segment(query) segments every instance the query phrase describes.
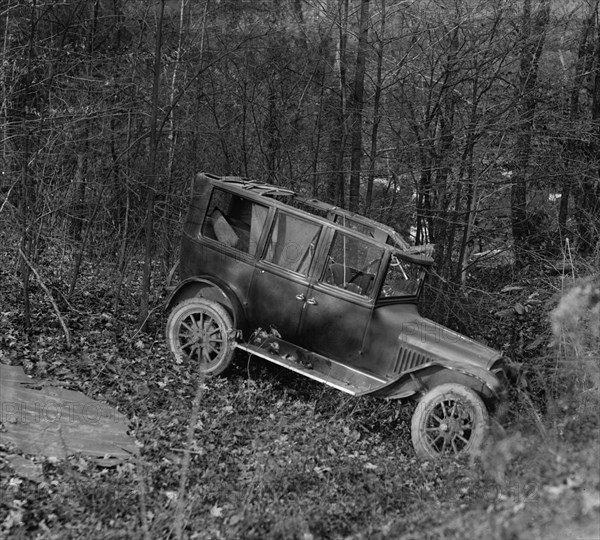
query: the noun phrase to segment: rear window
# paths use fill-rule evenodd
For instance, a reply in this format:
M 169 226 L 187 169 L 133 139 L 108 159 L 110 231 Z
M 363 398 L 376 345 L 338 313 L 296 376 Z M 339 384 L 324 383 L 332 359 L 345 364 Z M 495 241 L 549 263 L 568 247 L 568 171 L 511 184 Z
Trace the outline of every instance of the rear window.
M 256 255 L 257 246 L 268 214 L 268 208 L 255 202 L 220 189 L 214 188 L 201 230 L 201 236 L 215 240 L 222 244 L 253 256 Z

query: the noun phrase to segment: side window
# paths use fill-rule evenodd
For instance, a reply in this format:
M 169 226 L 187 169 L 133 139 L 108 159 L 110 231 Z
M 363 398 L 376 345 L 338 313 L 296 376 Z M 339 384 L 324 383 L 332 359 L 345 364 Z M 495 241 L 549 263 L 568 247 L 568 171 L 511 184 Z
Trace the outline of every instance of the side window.
M 346 290 L 365 296 L 371 295 L 384 252 L 383 249 L 366 241 L 352 237 L 338 231 L 335 233 L 322 280 L 327 283 Z
M 268 208 L 249 200 L 219 189 L 214 189 L 211 198 L 201 232 L 202 236 L 214 239 L 223 244 L 255 256 L 258 243 L 268 212 Z
M 315 253 L 316 246 L 321 230 L 320 226 L 303 219 L 280 212 L 278 212 L 275 219 L 269 242 L 265 260 L 283 268 L 306 275 Z

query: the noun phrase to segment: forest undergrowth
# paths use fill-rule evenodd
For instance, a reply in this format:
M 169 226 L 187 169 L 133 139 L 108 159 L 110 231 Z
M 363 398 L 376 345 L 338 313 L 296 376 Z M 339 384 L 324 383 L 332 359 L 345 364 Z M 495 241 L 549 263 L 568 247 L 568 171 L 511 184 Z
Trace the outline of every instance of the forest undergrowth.
M 199 380 L 191 366 L 172 362 L 163 339 L 165 290 L 163 277 L 155 276 L 151 314 L 146 332 L 139 331 L 136 315 L 141 266 L 131 265 L 115 312 L 116 273 L 102 260 L 84 263 L 75 294 L 67 297 L 72 260 L 49 246 L 37 264 L 44 287 L 33 277 L 31 294 L 33 331 L 28 337 L 23 330 L 22 296 L 14 250 L 0 249 L 0 363 L 22 366 L 28 374 L 60 383 L 113 406 L 127 417 L 140 454 L 112 467 L 100 467 L 93 459 L 78 455 L 65 460 L 26 456 L 32 465 L 27 474 L 14 465 L 18 449 L 0 445 L 0 536 L 4 538 L 58 538 L 337 539 L 513 539 L 596 538 L 600 535 L 599 392 L 599 281 L 588 278 L 592 265 L 567 273 L 547 265 L 535 265 L 517 272 L 507 268 L 481 270 L 471 278 L 469 290 L 449 298 L 449 324 L 503 351 L 521 365 L 521 376 L 492 431 L 490 442 L 477 459 L 439 464 L 415 459 L 410 441 L 410 415 L 414 406 L 365 398 L 351 398 L 276 367 L 240 356 L 227 376 Z M 63 323 L 70 332 L 71 347 L 67 350 Z

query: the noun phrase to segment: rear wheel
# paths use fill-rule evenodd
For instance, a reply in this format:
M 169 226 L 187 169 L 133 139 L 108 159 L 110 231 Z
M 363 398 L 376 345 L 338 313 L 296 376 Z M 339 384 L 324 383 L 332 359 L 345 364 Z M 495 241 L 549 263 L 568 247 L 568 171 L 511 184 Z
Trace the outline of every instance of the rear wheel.
M 472 390 L 464 385 L 453 383 L 446 383 L 432 389 L 422 397 L 412 417 L 411 432 L 413 445 L 418 456 L 427 459 L 439 459 L 445 457 L 456 457 L 475 454 L 480 450 L 488 431 L 489 414 L 481 398 Z
M 222 305 L 214 301 L 202 298 L 192 298 L 177 304 L 172 310 L 168 318 L 166 328 L 166 338 L 170 351 L 178 361 L 185 361 L 198 364 L 201 371 L 208 374 L 220 374 L 228 368 L 233 358 L 234 346 L 232 339 L 233 323 L 230 315 Z

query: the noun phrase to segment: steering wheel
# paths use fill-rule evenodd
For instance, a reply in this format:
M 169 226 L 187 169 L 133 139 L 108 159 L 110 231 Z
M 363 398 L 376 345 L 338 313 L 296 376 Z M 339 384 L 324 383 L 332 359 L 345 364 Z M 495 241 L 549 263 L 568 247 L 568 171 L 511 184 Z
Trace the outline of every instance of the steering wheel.
M 376 264 L 378 264 L 380 260 L 380 257 L 376 257 L 370 261 L 363 267 L 356 272 L 354 276 L 347 282 L 350 284 L 352 284 L 361 277 L 367 274 L 373 274 L 373 270 L 376 268 Z

